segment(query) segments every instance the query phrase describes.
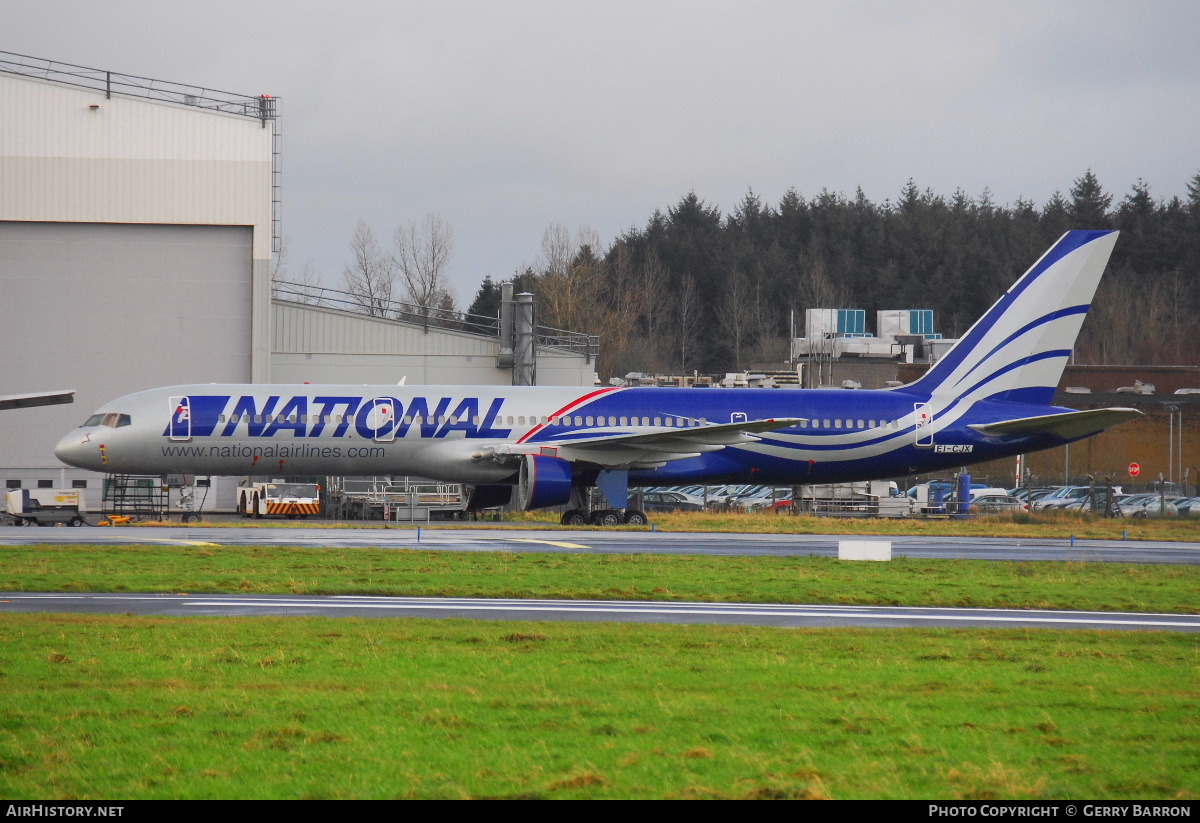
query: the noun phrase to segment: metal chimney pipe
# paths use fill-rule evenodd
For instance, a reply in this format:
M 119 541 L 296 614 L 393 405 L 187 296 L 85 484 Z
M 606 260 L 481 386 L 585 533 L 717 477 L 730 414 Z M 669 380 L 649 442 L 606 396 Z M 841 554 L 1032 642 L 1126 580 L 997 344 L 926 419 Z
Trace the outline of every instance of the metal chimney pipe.
M 499 351 L 497 361 L 497 368 L 512 368 L 514 363 L 513 344 L 513 316 L 514 312 L 513 299 L 514 286 L 512 282 L 501 282 L 501 297 L 499 323 Z
M 523 293 L 516 296 L 514 327 L 514 350 L 513 385 L 522 386 L 532 386 L 536 384 L 536 362 L 534 312 L 534 296 L 530 293 Z

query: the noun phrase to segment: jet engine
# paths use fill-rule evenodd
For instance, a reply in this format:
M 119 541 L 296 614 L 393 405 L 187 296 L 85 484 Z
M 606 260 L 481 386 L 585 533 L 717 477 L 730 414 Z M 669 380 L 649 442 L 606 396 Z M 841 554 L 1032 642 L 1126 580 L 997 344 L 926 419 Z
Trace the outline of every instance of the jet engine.
M 524 511 L 569 503 L 572 489 L 572 463 L 552 456 L 524 455 L 521 464 L 515 502 Z

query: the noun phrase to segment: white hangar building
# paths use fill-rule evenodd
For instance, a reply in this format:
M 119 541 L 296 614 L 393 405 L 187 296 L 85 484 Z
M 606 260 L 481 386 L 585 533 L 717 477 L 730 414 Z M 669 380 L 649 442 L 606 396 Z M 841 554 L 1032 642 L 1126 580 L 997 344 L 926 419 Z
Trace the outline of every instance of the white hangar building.
M 0 52 L 0 396 L 74 388 L 75 404 L 0 411 L 0 485 L 10 488 L 87 487 L 89 509 L 99 509 L 100 477 L 64 466 L 53 455 L 53 445 L 102 403 L 130 392 L 177 383 L 230 382 L 287 382 L 511 384 L 513 368 L 500 359 L 499 334 L 483 324 L 394 313 L 371 318 L 336 291 L 271 289 L 271 261 L 280 239 L 280 108 L 278 99 L 229 93 Z M 592 385 L 594 374 L 594 337 L 561 335 L 537 351 L 539 384 Z

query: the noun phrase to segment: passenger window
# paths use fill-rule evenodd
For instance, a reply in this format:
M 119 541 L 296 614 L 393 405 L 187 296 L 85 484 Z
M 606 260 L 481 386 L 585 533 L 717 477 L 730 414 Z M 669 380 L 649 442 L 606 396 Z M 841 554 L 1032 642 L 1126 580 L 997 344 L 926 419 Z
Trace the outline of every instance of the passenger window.
M 585 421 L 587 426 L 592 426 L 593 424 L 593 420 L 594 420 L 593 416 L 586 416 Z
M 834 422 L 834 427 L 840 429 L 842 426 L 842 420 L 840 419 L 835 419 Z
M 860 419 L 857 422 L 859 428 L 865 428 L 866 426 L 864 421 Z
M 653 417 L 653 425 L 655 426 L 659 426 L 663 423 L 661 423 L 661 418 L 657 417 Z

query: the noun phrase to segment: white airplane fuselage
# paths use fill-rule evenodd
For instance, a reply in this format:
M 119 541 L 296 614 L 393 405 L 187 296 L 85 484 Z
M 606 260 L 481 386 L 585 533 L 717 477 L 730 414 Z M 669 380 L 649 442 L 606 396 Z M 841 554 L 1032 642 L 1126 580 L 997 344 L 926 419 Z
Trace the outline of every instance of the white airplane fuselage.
M 110 402 L 58 444 L 56 454 L 67 464 L 111 473 L 298 476 L 315 475 L 415 475 L 487 487 L 519 486 L 524 508 L 563 504 L 575 488 L 598 484 L 614 508 L 625 506 L 627 487 L 688 482 L 802 484 L 885 478 L 942 470 L 1063 445 L 1139 414 L 1130 408 L 1077 411 L 1049 405 L 1117 236 L 1115 232 L 1075 231 L 1064 234 L 922 378 L 907 386 L 885 390 L 718 389 L 200 384 L 158 388 Z

